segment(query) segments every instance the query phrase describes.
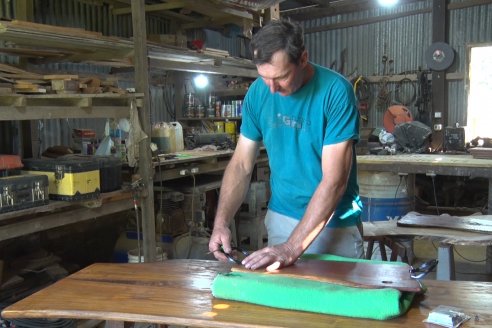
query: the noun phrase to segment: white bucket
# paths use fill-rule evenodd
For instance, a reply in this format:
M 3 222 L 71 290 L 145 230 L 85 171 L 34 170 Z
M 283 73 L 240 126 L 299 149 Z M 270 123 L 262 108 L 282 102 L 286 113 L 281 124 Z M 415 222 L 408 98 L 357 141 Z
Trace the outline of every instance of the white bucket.
M 140 262 L 139 260 L 138 251 L 138 247 L 137 249 L 133 249 L 129 251 L 128 252 L 128 263 L 140 263 L 144 262 L 143 250 L 140 250 Z M 159 262 L 167 259 L 167 253 L 163 251 L 164 250 L 160 247 L 156 247 L 156 262 Z
M 167 153 L 174 152 L 173 147 L 174 139 L 175 139 L 173 127 L 169 124 L 165 122 L 160 122 L 153 125 L 151 133 L 151 141 L 155 143 L 160 151 Z

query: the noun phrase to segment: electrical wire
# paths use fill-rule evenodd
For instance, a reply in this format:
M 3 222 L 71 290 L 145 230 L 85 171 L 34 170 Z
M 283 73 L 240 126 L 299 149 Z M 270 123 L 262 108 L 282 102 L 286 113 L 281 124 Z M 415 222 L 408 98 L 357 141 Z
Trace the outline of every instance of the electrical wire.
M 437 198 L 437 194 L 435 184 L 435 175 L 431 175 L 432 184 L 433 188 L 433 192 L 434 198 L 437 214 L 438 215 L 440 215 L 440 213 Z
M 404 175 L 399 175 L 399 182 L 396 188 L 393 200 L 392 209 L 394 209 L 396 202 L 398 191 L 400 187 Z M 392 214 L 393 214 L 393 212 L 389 213 Z M 395 214 L 397 214 L 396 212 Z
M 361 75 L 357 78 L 353 84 L 353 87 L 356 97 L 359 101 L 363 101 L 368 100 L 370 96 L 369 87 L 369 81 Z
M 485 259 L 481 260 L 472 260 L 468 258 L 467 258 L 460 253 L 458 251 L 456 248 L 453 248 L 455 253 L 460 257 L 465 260 L 469 262 L 476 263 L 481 263 L 486 262 L 487 258 L 487 256 Z
M 475 263 L 482 263 L 487 261 L 488 257 L 482 260 L 472 260 L 468 258 L 467 258 L 460 253 L 458 251 L 454 246 L 453 248 L 453 252 L 461 258 L 468 262 Z M 438 247 L 435 245 L 433 241 L 431 241 L 431 243 L 435 250 L 438 251 Z
M 404 106 L 408 106 L 413 103 L 416 99 L 417 95 L 417 92 L 416 87 L 412 80 L 408 78 L 403 78 L 403 79 L 398 82 L 397 82 L 394 93 L 395 99 L 398 102 Z M 404 97 L 404 93 L 410 93 L 410 96 Z M 407 86 L 410 85 L 410 88 L 404 88 L 404 86 Z M 408 92 L 403 92 L 406 91 Z
M 191 174 L 193 181 L 192 195 L 191 204 L 192 211 L 191 212 L 191 226 L 189 232 L 190 240 L 186 258 L 190 258 L 192 246 L 193 242 L 192 243 L 193 237 L 192 233 L 193 231 L 196 223 L 195 222 L 195 211 L 194 204 L 196 188 L 196 179 L 194 174 Z

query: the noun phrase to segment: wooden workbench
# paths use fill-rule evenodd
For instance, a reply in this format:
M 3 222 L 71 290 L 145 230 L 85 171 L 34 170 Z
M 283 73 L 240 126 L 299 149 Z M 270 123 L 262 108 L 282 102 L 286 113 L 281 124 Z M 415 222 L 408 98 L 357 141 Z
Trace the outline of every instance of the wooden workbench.
M 230 268 L 229 264 L 214 261 L 194 260 L 170 260 L 159 263 L 125 264 L 94 264 L 4 309 L 1 315 L 5 318 L 65 318 L 109 320 L 113 327 L 123 327 L 123 321 L 179 325 L 190 327 L 220 327 L 224 328 L 273 327 L 331 327 L 358 328 L 362 326 L 375 327 L 430 327 L 422 322 L 433 308 L 439 305 L 447 305 L 459 307 L 473 318 L 462 327 L 492 327 L 492 283 L 476 282 L 423 280 L 428 289 L 427 293 L 416 297 L 410 310 L 400 317 L 386 321 L 367 320 L 272 308 L 247 303 L 217 299 L 211 295 L 210 286 L 217 272 L 227 272 Z
M 488 214 L 492 214 L 492 160 L 488 159 L 477 159 L 470 155 L 440 154 L 401 154 L 399 155 L 357 155 L 357 161 L 358 169 L 368 171 L 391 172 L 397 173 L 437 175 L 460 176 L 474 178 L 479 177 L 488 179 Z M 488 259 L 486 266 L 486 271 L 492 274 L 492 259 Z M 492 254 L 492 247 L 488 243 L 487 250 L 487 254 Z M 451 255 L 452 249 L 448 249 L 447 253 Z
M 175 153 L 162 155 L 153 163 L 155 172 L 154 181 L 166 181 L 184 177 L 180 172 L 185 169 L 196 169 L 197 174 L 215 173 L 224 171 L 228 163 L 234 152 L 233 150 L 220 150 L 216 151 L 210 150 L 188 150 Z M 261 148 L 256 160 L 256 164 L 263 163 L 267 163 L 268 161 L 266 150 Z
M 492 160 L 486 159 L 478 159 L 474 158 L 470 155 L 436 154 L 402 154 L 398 155 L 357 155 L 358 170 L 401 173 L 416 174 L 432 174 L 437 175 L 460 176 L 474 178 L 478 177 L 487 178 L 489 181 L 488 204 L 489 214 L 492 214 Z

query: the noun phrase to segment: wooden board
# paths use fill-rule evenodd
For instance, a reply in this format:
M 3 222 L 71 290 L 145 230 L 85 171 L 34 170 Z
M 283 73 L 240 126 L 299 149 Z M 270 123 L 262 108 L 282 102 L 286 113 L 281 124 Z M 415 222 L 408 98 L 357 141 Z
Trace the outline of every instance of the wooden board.
M 252 272 L 265 275 L 278 275 L 295 278 L 312 280 L 331 283 L 352 287 L 369 288 L 394 288 L 402 291 L 421 292 L 422 289 L 418 281 L 410 277 L 410 266 L 405 264 L 400 265 L 362 262 L 346 262 L 313 260 L 299 260 L 293 265 L 274 272 L 267 272 L 263 269 L 253 270 L 249 270 L 242 266 L 232 266 L 231 271 L 242 272 Z
M 469 151 L 473 158 L 484 159 L 492 159 L 492 148 L 478 147 L 476 148 L 470 148 Z
M 492 233 L 492 215 L 461 216 L 463 217 L 452 216 L 445 214 L 439 216 L 429 215 L 425 215 L 415 212 L 410 212 L 397 221 L 397 226 L 410 226 L 433 227 L 445 228 L 466 231 L 471 231 L 485 233 Z

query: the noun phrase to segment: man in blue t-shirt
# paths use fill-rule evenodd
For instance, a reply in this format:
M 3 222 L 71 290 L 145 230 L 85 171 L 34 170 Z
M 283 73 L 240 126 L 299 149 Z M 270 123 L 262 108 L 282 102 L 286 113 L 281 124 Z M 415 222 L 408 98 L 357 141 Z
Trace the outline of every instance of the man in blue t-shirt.
M 209 249 L 219 261 L 227 259 L 220 249 L 227 253 L 231 252 L 231 233 L 229 225 L 247 192 L 259 147 L 263 143 L 267 151 L 271 173 L 271 195 L 265 220 L 268 236 L 268 247 L 255 251 L 243 260 L 242 264 L 249 269 L 264 267 L 269 271 L 293 264 L 304 253 L 327 253 L 360 259 L 364 255 L 360 216 L 362 206 L 358 194 L 355 144 L 359 138 L 359 116 L 353 91 L 349 82 L 338 73 L 310 62 L 304 45 L 302 28 L 298 25 L 284 20 L 270 22 L 254 35 L 251 44 L 253 59 L 260 77 L 253 83 L 247 93 L 243 104 L 241 134 L 233 156 L 225 171 L 213 230 L 209 244 Z

